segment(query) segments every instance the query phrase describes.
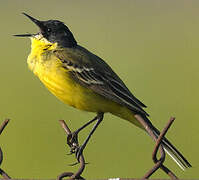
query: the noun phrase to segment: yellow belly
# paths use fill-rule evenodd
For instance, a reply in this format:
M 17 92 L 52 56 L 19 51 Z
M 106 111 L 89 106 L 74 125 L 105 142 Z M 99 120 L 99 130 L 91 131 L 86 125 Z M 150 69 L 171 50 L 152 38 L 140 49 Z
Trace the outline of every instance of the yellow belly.
M 43 83 L 49 90 L 52 93 L 58 98 L 66 104 L 85 111 L 96 112 L 111 112 L 116 109 L 117 109 L 121 106 L 120 105 L 107 99 L 102 96 L 97 94 L 91 90 L 85 87 L 84 87 L 72 79 L 69 74 L 66 70 L 61 69 L 61 67 L 54 68 L 51 70 L 46 70 L 46 68 L 42 67 L 40 67 L 38 73 L 35 73 Z

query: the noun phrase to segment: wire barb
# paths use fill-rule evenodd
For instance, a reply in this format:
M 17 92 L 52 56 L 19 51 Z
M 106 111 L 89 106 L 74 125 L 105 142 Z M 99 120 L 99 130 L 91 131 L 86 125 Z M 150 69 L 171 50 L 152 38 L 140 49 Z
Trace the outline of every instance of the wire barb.
M 169 121 L 168 122 L 165 127 L 157 138 L 156 137 L 151 130 L 147 124 L 144 120 L 140 115 L 135 115 L 135 117 L 142 125 L 149 134 L 155 141 L 156 143 L 152 154 L 152 158 L 155 164 L 152 169 L 147 172 L 144 176 L 143 179 L 147 179 L 153 174 L 160 168 L 172 179 L 178 179 L 176 175 L 169 169 L 164 165 L 163 164 L 165 160 L 165 150 L 164 150 L 162 145 L 161 144 L 162 140 L 168 131 L 175 119 L 174 117 L 171 117 Z M 157 154 L 159 149 L 161 154 L 161 155 L 160 159 L 157 159 Z
M 61 174 L 57 177 L 57 180 L 61 180 L 65 177 L 69 177 L 70 179 L 68 180 L 84 180 L 84 179 L 81 175 L 85 168 L 85 163 L 86 165 L 85 160 L 83 154 L 83 152 L 78 159 L 80 166 L 77 172 L 75 173 L 69 172 L 65 172 Z M 64 120 L 61 120 L 59 121 L 62 127 L 65 131 L 67 135 L 67 143 L 71 149 L 71 151 L 75 151 L 75 149 L 79 148 L 78 141 L 78 137 L 72 138 L 72 134 L 69 128 L 65 122 Z

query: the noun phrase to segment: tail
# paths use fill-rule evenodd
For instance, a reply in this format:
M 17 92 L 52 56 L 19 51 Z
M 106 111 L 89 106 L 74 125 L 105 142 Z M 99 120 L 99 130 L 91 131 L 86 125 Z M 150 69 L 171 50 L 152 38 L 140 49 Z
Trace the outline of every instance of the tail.
M 185 157 L 174 147 L 168 139 L 164 137 L 162 141 L 162 144 L 165 151 L 176 163 L 182 170 L 184 170 L 188 168 L 193 167 L 191 165 Z M 160 132 L 155 128 L 154 127 L 153 131 L 157 138 L 159 136 Z
M 190 163 L 188 161 L 175 147 L 168 139 L 164 137 L 162 141 L 162 144 L 165 151 L 176 163 L 182 170 L 184 170 L 188 168 L 192 167 Z M 159 130 L 155 128 L 146 116 L 144 117 L 143 117 L 148 123 L 150 126 L 155 136 L 158 138 L 158 137 L 160 134 Z

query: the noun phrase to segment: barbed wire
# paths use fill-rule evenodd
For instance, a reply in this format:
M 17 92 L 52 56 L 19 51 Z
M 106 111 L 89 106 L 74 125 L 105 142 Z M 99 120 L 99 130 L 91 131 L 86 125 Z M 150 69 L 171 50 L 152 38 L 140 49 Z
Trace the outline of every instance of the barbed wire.
M 147 179 L 153 175 L 158 169 L 162 169 L 166 174 L 170 176 L 171 179 L 178 179 L 175 174 L 164 165 L 163 164 L 165 160 L 165 152 L 161 144 L 162 140 L 168 131 L 175 119 L 174 117 L 171 117 L 165 127 L 160 134 L 158 138 L 156 137 L 155 136 L 148 126 L 148 125 L 142 117 L 138 115 L 135 115 L 135 118 L 141 123 L 148 133 L 152 136 L 156 143 L 154 149 L 152 153 L 152 159 L 155 164 L 142 178 L 143 179 Z M 77 158 L 76 153 L 77 152 L 79 147 L 80 147 L 78 141 L 78 136 L 73 136 L 73 134 L 67 125 L 64 120 L 60 120 L 61 127 L 63 128 L 67 136 L 67 143 L 70 148 L 70 152 L 71 154 L 75 154 L 75 156 L 77 160 L 79 165 L 79 169 L 75 173 L 71 172 L 64 172 L 60 174 L 57 178 L 57 180 L 61 180 L 66 177 L 70 179 L 67 180 L 86 180 L 80 175 L 82 174 L 84 170 L 86 165 L 85 160 L 83 153 L 80 155 L 79 159 Z M 0 136 L 7 125 L 9 121 L 9 119 L 5 119 L 0 128 Z M 11 178 L 1 167 L 0 169 L 0 173 L 4 179 L 11 179 Z M 109 178 L 105 180 L 135 180 L 135 178 Z M 0 166 L 1 166 L 3 159 L 3 153 L 1 147 L 0 148 Z M 158 160 L 157 155 L 159 149 L 161 156 Z

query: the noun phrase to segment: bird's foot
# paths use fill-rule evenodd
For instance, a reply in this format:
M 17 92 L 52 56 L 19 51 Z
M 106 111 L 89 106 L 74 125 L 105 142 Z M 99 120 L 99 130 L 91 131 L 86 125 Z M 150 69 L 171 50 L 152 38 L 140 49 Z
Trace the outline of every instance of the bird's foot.
M 71 149 L 69 155 L 73 154 L 77 152 L 79 148 L 78 139 L 78 131 L 74 131 L 74 132 L 68 135 L 67 138 L 67 143 L 70 147 Z
M 68 135 L 67 139 L 67 143 L 70 147 L 71 149 L 69 155 L 74 154 L 75 152 L 76 158 L 78 161 L 79 163 L 79 159 L 82 154 L 85 147 L 84 143 L 83 145 L 79 145 L 78 140 L 78 135 L 79 131 L 74 131 L 74 132 Z

